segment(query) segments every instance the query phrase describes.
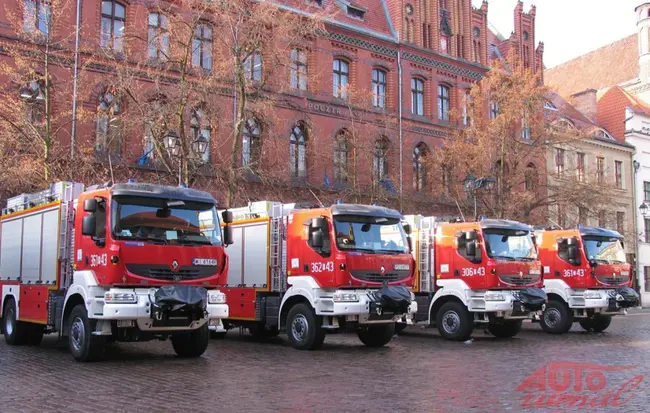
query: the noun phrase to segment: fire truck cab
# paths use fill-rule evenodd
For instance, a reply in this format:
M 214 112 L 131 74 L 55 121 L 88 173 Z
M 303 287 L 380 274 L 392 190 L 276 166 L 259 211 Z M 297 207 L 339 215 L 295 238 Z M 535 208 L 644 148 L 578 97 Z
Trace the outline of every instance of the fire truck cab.
M 415 291 L 418 308 L 415 320 L 438 328 L 442 337 L 450 340 L 463 341 L 469 339 L 475 327 L 484 326 L 496 337 L 512 337 L 518 333 L 523 321 L 540 312 L 546 303 L 546 295 L 542 290 L 541 264 L 538 259 L 533 240 L 531 227 L 515 221 L 486 219 L 479 222 L 447 222 L 442 218 L 414 215 L 405 217 L 414 229 L 415 246 L 413 250 L 418 267 Z
M 207 193 L 191 189 L 138 183 L 106 184 L 85 189 L 81 183 L 60 182 L 39 193 L 25 194 L 10 199 L 0 221 L 0 312 L 5 339 L 9 345 L 39 344 L 44 334 L 55 333 L 67 337 L 70 350 L 76 361 L 88 361 L 100 358 L 106 341 L 141 341 L 170 338 L 176 353 L 183 357 L 198 357 L 206 350 L 208 342 L 208 325 L 220 326 L 229 313 L 225 297 L 215 286 L 226 283 L 228 261 L 223 247 L 229 243 L 229 229 L 222 233 L 214 198 Z
M 536 230 L 536 240 L 544 274 L 544 286 L 549 298 L 549 303 L 539 321 L 543 329 L 547 332 L 557 334 L 567 333 L 575 320 L 586 330 L 600 332 L 605 330 L 611 324 L 611 316 L 625 313 L 627 308 L 637 306 L 639 302 L 639 295 L 630 287 L 632 283 L 631 266 L 627 264 L 623 244 L 623 235 L 613 230 L 580 226 L 576 229 L 558 230 Z
M 286 329 L 289 341 L 294 348 L 302 350 L 316 349 L 321 346 L 327 333 L 354 331 L 365 345 L 375 348 L 387 344 L 394 335 L 395 320 L 404 318 L 409 320 L 418 307 L 409 288 L 413 287 L 415 268 L 401 214 L 394 210 L 375 206 L 340 204 L 329 207 L 320 207 L 262 201 L 250 203 L 247 207 L 231 209 L 234 219 L 232 226 L 235 248 L 229 249 L 230 269 L 227 287 L 224 291 L 230 304 L 230 314 L 225 323 L 227 328 L 239 327 L 248 328 L 253 335 L 260 337 L 275 336 Z

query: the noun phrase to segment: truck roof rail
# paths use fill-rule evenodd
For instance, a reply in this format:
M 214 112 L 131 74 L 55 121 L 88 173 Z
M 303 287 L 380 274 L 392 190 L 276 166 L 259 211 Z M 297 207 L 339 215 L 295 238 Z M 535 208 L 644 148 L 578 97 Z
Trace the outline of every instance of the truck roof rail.
M 305 202 L 296 202 L 294 208 L 297 209 L 311 209 L 322 208 L 322 206 L 318 204 L 316 204 L 312 202 L 307 201 Z

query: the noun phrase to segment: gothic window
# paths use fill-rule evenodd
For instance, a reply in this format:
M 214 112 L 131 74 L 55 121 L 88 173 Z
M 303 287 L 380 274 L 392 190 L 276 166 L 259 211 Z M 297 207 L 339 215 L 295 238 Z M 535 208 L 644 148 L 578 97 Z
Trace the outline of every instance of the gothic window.
M 258 122 L 254 119 L 248 119 L 244 125 L 244 132 L 242 144 L 242 166 L 247 166 L 259 162 L 261 153 L 260 148 L 260 128 Z
M 122 106 L 119 98 L 118 98 L 108 91 L 99 96 L 97 111 L 96 136 L 96 149 L 99 151 L 108 151 L 117 154 L 121 153 L 122 135 L 122 126 L 119 116 L 122 112 Z
M 349 145 L 348 132 L 345 130 L 341 130 L 337 135 L 334 142 L 334 179 L 336 183 L 343 184 L 348 182 L 348 167 Z
M 384 138 L 379 138 L 375 143 L 375 150 L 373 158 L 373 163 L 372 167 L 373 171 L 373 182 L 378 182 L 387 177 L 388 175 L 388 164 L 387 159 L 388 145 L 388 141 Z
M 426 190 L 426 185 L 427 181 L 426 176 L 426 160 L 428 153 L 428 149 L 426 145 L 421 141 L 415 148 L 413 154 L 413 175 L 414 191 L 421 192 Z
M 298 122 L 292 129 L 290 137 L 290 175 L 294 178 L 307 178 L 307 165 L 306 150 L 307 138 L 304 124 Z

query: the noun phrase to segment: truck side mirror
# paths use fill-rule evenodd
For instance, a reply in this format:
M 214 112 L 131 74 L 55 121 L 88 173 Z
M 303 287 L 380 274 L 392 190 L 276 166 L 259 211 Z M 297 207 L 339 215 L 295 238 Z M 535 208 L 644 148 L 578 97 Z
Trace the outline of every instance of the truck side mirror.
M 466 232 L 465 233 L 465 237 L 467 241 L 471 241 L 476 240 L 478 239 L 478 235 L 476 231 L 468 231 Z
M 84 202 L 84 211 L 92 213 L 96 212 L 98 204 L 96 199 L 86 199 Z
M 465 252 L 468 257 L 476 257 L 477 248 L 476 241 L 472 240 L 468 240 L 465 245 Z
M 233 214 L 231 211 L 226 210 L 222 212 L 222 219 L 225 224 L 229 224 L 233 222 L 234 219 Z
M 579 253 L 577 239 L 574 237 L 566 239 L 567 247 L 567 258 L 568 256 L 569 261 L 577 261 L 578 259 Z
M 323 231 L 327 228 L 327 221 L 325 218 L 321 217 L 316 217 L 311 220 L 311 226 L 313 230 L 317 230 L 319 229 Z
M 94 215 L 88 215 L 83 217 L 82 222 L 82 235 L 86 236 L 90 236 L 94 237 L 96 234 L 96 216 Z
M 412 231 L 410 224 L 404 224 L 403 226 L 404 230 L 407 235 L 411 235 Z
M 311 247 L 315 249 L 319 249 L 323 248 L 324 244 L 324 234 L 322 230 L 318 229 L 319 230 L 312 231 L 310 234 Z
M 232 226 L 226 225 L 223 229 L 223 243 L 226 247 L 227 246 L 234 244 L 234 238 L 232 230 Z

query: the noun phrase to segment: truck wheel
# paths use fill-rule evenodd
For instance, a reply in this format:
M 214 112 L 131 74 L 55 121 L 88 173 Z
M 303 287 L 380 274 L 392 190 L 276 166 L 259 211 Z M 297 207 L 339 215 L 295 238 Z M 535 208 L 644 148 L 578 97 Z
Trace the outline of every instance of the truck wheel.
M 299 303 L 292 307 L 287 316 L 287 333 L 290 344 L 296 349 L 301 350 L 315 350 L 321 347 L 325 338 L 325 331 L 322 327 L 322 317 L 315 315 L 311 307 L 307 304 L 303 303 Z
M 457 341 L 465 341 L 469 339 L 473 330 L 473 325 L 470 313 L 464 305 L 458 302 L 452 301 L 442 305 L 436 316 L 436 325 L 442 337 L 448 340 Z
M 15 302 L 12 297 L 6 302 L 3 314 L 3 326 L 5 339 L 8 345 L 22 345 L 27 343 L 28 333 L 28 325 L 25 323 L 17 320 Z
M 197 329 L 188 332 L 172 335 L 171 340 L 173 348 L 179 357 L 186 358 L 196 358 L 201 356 L 207 349 L 209 341 L 209 332 L 207 323 Z
M 368 325 L 367 327 L 362 327 L 356 332 L 361 342 L 368 347 L 372 347 L 374 348 L 383 346 L 390 342 L 395 332 L 395 323 L 389 323 L 385 324 Z
M 607 329 L 611 323 L 612 317 L 605 315 L 597 315 L 592 318 L 583 319 L 579 321 L 580 326 L 587 331 L 601 332 Z
M 571 311 L 565 303 L 555 299 L 551 299 L 548 304 L 541 317 L 540 322 L 542 329 L 548 333 L 555 334 L 563 334 L 569 331 L 573 322 L 573 315 Z
M 94 331 L 98 320 L 88 319 L 87 310 L 83 304 L 78 304 L 72 310 L 69 317 L 68 345 L 74 359 L 81 362 L 88 362 L 95 361 L 101 358 L 103 354 L 106 338 L 103 336 L 93 335 L 92 332 Z
M 409 324 L 403 323 L 395 323 L 395 334 L 398 334 L 405 330 L 408 325 Z
M 37 346 L 41 344 L 44 334 L 44 326 L 39 324 L 30 324 L 27 335 L 27 344 Z
M 256 324 L 248 328 L 252 336 L 257 339 L 266 339 L 276 337 L 279 335 L 279 331 L 277 327 L 267 328 L 265 324 L 259 323 L 261 324 Z
M 496 337 L 501 338 L 509 338 L 513 337 L 518 334 L 522 327 L 522 320 L 504 320 L 502 321 L 488 324 L 488 331 Z

